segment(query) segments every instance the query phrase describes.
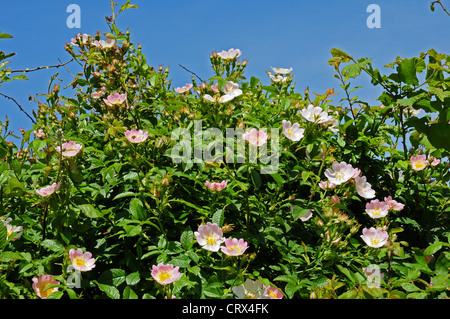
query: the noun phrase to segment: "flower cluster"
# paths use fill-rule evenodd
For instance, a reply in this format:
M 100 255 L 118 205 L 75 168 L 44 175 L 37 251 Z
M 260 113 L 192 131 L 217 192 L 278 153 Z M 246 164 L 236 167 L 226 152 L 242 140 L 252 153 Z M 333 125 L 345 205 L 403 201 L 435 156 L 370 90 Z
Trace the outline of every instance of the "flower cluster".
M 198 229 L 199 230 L 193 233 L 196 237 L 197 241 L 202 248 L 214 252 L 218 252 L 220 249 L 225 255 L 234 256 L 242 255 L 246 250 L 248 248 L 248 244 L 243 239 L 229 238 L 227 239 L 223 237 L 223 230 L 215 223 L 206 222 L 208 223 L 205 225 L 200 225 Z M 225 242 L 225 247 L 220 245 Z

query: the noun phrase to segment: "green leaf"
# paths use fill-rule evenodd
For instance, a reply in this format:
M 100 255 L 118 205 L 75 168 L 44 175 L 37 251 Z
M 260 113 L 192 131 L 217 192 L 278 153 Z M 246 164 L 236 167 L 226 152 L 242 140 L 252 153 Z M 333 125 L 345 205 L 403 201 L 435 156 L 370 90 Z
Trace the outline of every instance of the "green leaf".
M 215 223 L 220 227 L 224 226 L 223 225 L 224 219 L 224 211 L 222 210 L 217 210 L 212 217 L 212 223 Z
M 100 290 L 104 292 L 109 298 L 114 299 L 120 299 L 120 293 L 118 289 L 116 287 L 103 284 L 93 281 L 96 283 Z
M 305 216 L 311 210 L 307 208 L 303 208 L 298 206 L 294 206 L 292 214 L 295 221 L 296 220 L 300 218 Z
M 6 246 L 8 241 L 7 240 L 7 229 L 3 222 L 0 221 L 0 250 L 3 250 L 5 246 Z M 2 256 L 3 258 L 3 253 Z M 2 260 L 1 258 L 0 260 Z
M 443 242 L 438 242 L 434 243 L 429 246 L 423 251 L 423 255 L 431 255 L 435 253 L 440 250 L 443 246 L 443 245 L 447 245 Z
M 47 239 L 41 242 L 41 246 L 47 249 L 55 252 L 59 252 L 64 250 L 64 246 L 59 242 L 57 240 L 51 239 Z
M 187 227 L 182 233 L 180 238 L 180 242 L 182 246 L 185 250 L 189 250 L 192 246 L 193 242 L 194 234 L 190 227 Z
M 123 295 L 123 299 L 137 299 L 139 298 L 137 294 L 128 286 L 124 288 Z
M 132 285 L 136 285 L 140 280 L 140 273 L 138 272 L 134 272 L 126 276 L 126 281 L 127 285 L 132 286 Z
M 133 198 L 130 202 L 130 211 L 131 215 L 134 219 L 141 220 L 145 220 L 147 217 L 147 213 L 141 200 L 137 198 Z
M 83 205 L 79 205 L 79 207 L 84 214 L 89 218 L 98 218 L 103 216 L 103 214 L 91 204 L 81 204 Z
M 419 85 L 419 82 L 416 74 L 421 72 L 427 67 L 423 59 L 417 58 L 416 57 L 411 59 L 406 58 L 401 61 L 398 66 L 397 70 L 401 78 L 401 81 L 407 84 L 416 86 Z
M 4 33 L 0 33 L 0 38 L 4 38 L 2 39 L 7 38 L 13 38 L 10 34 Z

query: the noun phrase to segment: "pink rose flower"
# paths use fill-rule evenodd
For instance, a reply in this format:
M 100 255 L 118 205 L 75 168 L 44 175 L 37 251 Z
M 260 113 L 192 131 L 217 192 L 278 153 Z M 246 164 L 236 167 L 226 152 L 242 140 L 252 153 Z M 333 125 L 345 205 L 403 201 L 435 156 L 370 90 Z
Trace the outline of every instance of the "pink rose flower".
M 416 157 L 412 156 L 410 159 L 411 166 L 413 170 L 418 171 L 422 170 L 429 164 L 427 160 L 425 155 L 417 155 Z
M 148 132 L 146 131 L 131 129 L 133 130 L 128 130 L 124 133 L 127 139 L 132 143 L 140 143 L 145 141 L 148 137 Z
M 368 215 L 372 218 L 380 218 L 384 217 L 388 214 L 389 208 L 389 207 L 385 202 L 381 201 L 381 202 L 377 199 L 373 200 L 366 204 L 366 208 L 365 210 Z
M 82 145 L 78 144 L 73 141 L 69 141 L 62 144 L 62 150 L 63 148 L 62 154 L 63 156 L 68 157 L 72 157 L 77 155 L 82 149 Z M 60 146 L 57 146 L 56 148 L 57 152 L 61 153 L 61 149 Z
M 83 251 L 80 247 L 79 249 L 70 249 L 69 252 L 69 257 L 74 268 L 80 271 L 89 271 L 95 268 L 95 260 L 90 252 L 83 253 Z
M 37 278 L 33 278 L 32 281 L 33 282 L 32 287 L 36 294 L 36 295 L 42 299 L 46 299 L 50 294 L 56 291 L 58 291 L 58 287 L 51 288 L 47 289 L 45 289 L 48 285 L 53 284 L 60 284 L 60 282 L 55 280 L 54 280 L 52 275 L 46 275 L 42 274 Z
M 215 191 L 222 191 L 227 185 L 227 181 L 225 180 L 219 183 L 215 182 L 212 182 L 212 183 L 207 180 L 205 183 L 205 184 L 210 190 Z
M 268 136 L 263 130 L 258 130 L 254 128 L 247 132 L 242 135 L 243 139 L 248 141 L 251 144 L 255 146 L 259 146 L 263 145 L 267 142 Z
M 126 93 L 121 94 L 117 93 L 115 93 L 111 95 L 108 95 L 107 99 L 103 99 L 103 100 L 107 106 L 111 107 L 117 105 L 121 105 L 125 101 L 127 96 Z
M 367 245 L 374 248 L 378 248 L 383 246 L 386 244 L 389 237 L 388 233 L 385 231 L 380 227 L 376 229 L 373 227 L 369 228 L 371 229 L 364 228 L 362 232 L 364 234 L 361 237 Z
M 200 225 L 197 232 L 193 232 L 196 237 L 197 241 L 204 249 L 215 252 L 219 251 L 221 245 L 225 240 L 223 237 L 223 232 L 221 228 L 217 224 L 208 222 L 206 225 Z
M 54 193 L 55 190 L 59 189 L 61 182 L 57 182 L 59 183 L 53 183 L 52 185 L 39 189 L 41 190 L 36 190 L 36 193 L 39 195 L 44 196 L 48 196 Z
M 157 265 L 153 265 L 151 274 L 152 276 L 159 284 L 163 285 L 167 285 L 176 281 L 180 278 L 181 275 L 179 271 L 179 266 L 175 267 L 171 264 L 163 265 L 165 264 L 160 263 Z
M 229 238 L 225 240 L 225 246 L 221 246 L 221 251 L 225 254 L 231 256 L 235 256 L 242 255 L 248 247 L 248 243 L 243 239 Z

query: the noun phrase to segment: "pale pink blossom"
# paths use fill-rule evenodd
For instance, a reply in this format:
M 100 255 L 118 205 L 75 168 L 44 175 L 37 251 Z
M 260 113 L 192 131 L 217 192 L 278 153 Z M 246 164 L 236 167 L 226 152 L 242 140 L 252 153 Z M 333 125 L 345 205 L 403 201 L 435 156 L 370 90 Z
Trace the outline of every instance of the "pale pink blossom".
M 259 146 L 263 145 L 267 142 L 268 136 L 263 130 L 258 130 L 254 128 L 247 132 L 242 135 L 243 139 L 248 141 L 251 144 L 255 146 Z
M 418 156 L 413 156 L 410 158 L 410 162 L 413 170 L 418 171 L 422 170 L 429 164 L 427 160 L 425 155 L 416 155 Z
M 330 119 L 328 113 L 318 106 L 309 105 L 307 108 L 301 110 L 300 113 L 305 119 L 311 122 L 318 123 L 324 123 L 330 121 Z
M 288 69 L 289 68 L 277 68 L 271 67 L 274 73 L 279 74 L 284 74 L 282 75 L 289 74 L 291 71 L 292 73 L 293 68 L 292 67 Z
M 387 216 L 387 215 L 389 211 L 389 206 L 384 202 L 377 199 L 375 199 L 366 204 L 365 212 L 372 218 L 381 218 Z
M 45 138 L 45 134 L 43 130 L 41 129 L 40 128 L 37 132 L 35 131 L 34 130 L 34 135 L 39 138 Z
M 120 105 L 124 103 L 126 99 L 127 96 L 126 93 L 121 94 L 117 93 L 115 93 L 108 96 L 107 99 L 103 99 L 103 100 L 107 106 L 111 107 L 116 105 Z
M 41 298 L 41 299 L 45 299 L 51 294 L 56 291 L 58 291 L 58 287 L 51 288 L 47 289 L 45 289 L 48 285 L 53 284 L 60 284 L 60 282 L 55 280 L 52 275 L 46 275 L 42 274 L 37 279 L 36 277 L 32 279 L 33 285 L 32 283 L 32 287 L 37 296 Z
M 213 92 L 217 93 L 219 92 L 218 83 L 211 85 L 210 87 Z
M 153 265 L 151 274 L 154 279 L 160 284 L 163 285 L 167 285 L 172 283 L 176 281 L 180 278 L 181 275 L 179 271 L 179 266 L 175 267 L 171 264 L 163 265 L 165 264 L 160 263 L 157 265 Z
M 388 233 L 385 231 L 380 227 L 379 226 L 376 230 L 373 226 L 369 229 L 365 228 L 363 229 L 361 237 L 368 246 L 375 248 L 379 248 L 385 245 L 386 244 L 389 237 Z
M 270 299 L 281 299 L 283 298 L 283 294 L 276 288 L 269 285 L 267 288 L 264 284 L 263 287 L 263 288 L 266 292 L 265 293 L 269 298 Z
M 146 130 L 145 132 L 142 130 L 131 129 L 124 132 L 126 138 L 132 143 L 140 143 L 145 141 L 148 137 L 148 133 Z
M 293 141 L 299 141 L 304 135 L 304 129 L 300 127 L 298 123 L 293 123 L 295 124 L 291 125 L 291 122 L 283 119 L 282 124 L 283 130 L 283 134 L 289 139 Z
M 107 88 L 106 87 L 102 87 L 102 88 L 95 91 L 91 94 L 91 97 L 95 99 L 99 99 L 102 96 L 107 92 Z
M 325 181 L 320 181 L 318 184 L 321 189 L 325 190 L 329 190 L 334 189 L 337 185 L 327 180 Z
M 265 287 L 264 286 L 261 281 L 257 280 L 252 280 L 248 278 L 249 279 L 246 279 L 245 283 L 238 286 L 232 288 L 233 293 L 235 294 L 238 299 L 269 299 L 269 295 L 267 290 L 263 288 Z
M 289 77 L 280 75 L 275 75 L 275 76 L 269 73 L 269 76 L 272 82 L 277 83 L 282 82 L 280 83 L 284 83 L 288 81 Z
M 113 47 L 115 43 L 115 40 L 110 38 L 106 38 L 106 40 L 95 40 L 93 43 L 93 45 L 100 49 L 104 49 Z
M 225 103 L 230 101 L 235 98 L 235 96 L 234 94 L 216 95 L 212 96 L 208 94 L 206 94 L 202 97 L 206 100 L 213 103 Z
M 339 162 L 335 161 L 332 165 L 332 168 L 329 168 L 325 170 L 325 175 L 331 183 L 338 185 L 342 184 L 346 182 L 352 178 L 355 174 L 355 170 L 351 165 L 344 162 L 343 161 L 339 163 Z
M 10 223 L 12 220 L 12 218 L 8 218 L 5 220 L 3 220 L 3 223 L 7 230 L 7 239 L 13 241 L 14 241 L 21 237 L 23 233 L 23 227 L 21 226 L 15 226 L 10 224 Z M 10 237 L 14 234 L 15 234 L 14 237 Z
M 205 183 L 205 184 L 210 190 L 215 191 L 222 191 L 227 185 L 227 181 L 225 180 L 219 183 L 217 182 L 209 182 L 208 179 Z
M 231 96 L 236 97 L 242 94 L 243 93 L 238 84 L 234 82 L 230 81 L 228 81 L 222 88 L 222 92 L 226 94 Z
M 83 250 L 80 248 L 76 249 L 70 249 L 69 252 L 69 257 L 71 262 L 74 269 L 85 272 L 85 271 L 89 271 L 95 268 L 95 260 L 90 252 L 87 252 L 83 253 Z
M 242 255 L 248 247 L 248 243 L 243 239 L 242 238 L 238 240 L 237 238 L 227 238 L 224 243 L 226 245 L 221 247 L 221 251 L 225 254 L 231 256 L 235 256 Z
M 81 34 L 82 33 L 78 34 L 77 33 L 76 37 L 71 39 L 71 44 L 75 46 L 78 46 L 78 43 L 85 44 L 89 42 L 90 35 L 86 34 L 87 33 Z
M 308 221 L 311 217 L 312 219 L 313 213 L 312 209 L 308 211 L 309 212 L 304 215 L 305 216 L 300 217 L 300 220 L 303 222 Z
M 366 268 L 362 268 L 362 270 L 366 276 L 368 283 L 368 287 L 373 288 L 380 288 L 384 274 L 381 273 L 379 268 L 371 267 L 370 266 Z
M 375 196 L 375 192 L 367 181 L 366 177 L 364 176 L 360 177 L 358 176 L 354 178 L 355 180 L 355 184 L 358 195 L 359 195 L 364 198 L 369 199 L 374 198 Z
M 199 230 L 193 233 L 196 237 L 197 241 L 204 249 L 215 252 L 219 251 L 221 245 L 225 240 L 222 229 L 215 223 L 206 222 L 208 223 L 205 225 L 200 225 L 198 229 Z
M 190 90 L 193 86 L 193 84 L 189 83 L 184 86 L 175 88 L 175 91 L 180 94 L 186 93 L 190 91 Z
M 433 156 L 429 156 L 428 160 L 432 162 L 430 164 L 431 166 L 435 166 L 437 165 L 441 162 L 440 159 L 436 158 Z
M 405 205 L 394 200 L 393 200 L 391 196 L 389 196 L 384 198 L 384 202 L 389 206 L 389 210 L 400 211 L 404 208 Z
M 241 50 L 232 48 L 227 51 L 224 50 L 216 54 L 220 57 L 225 60 L 229 60 L 239 58 L 237 57 L 241 56 Z
M 36 193 L 39 195 L 44 196 L 48 196 L 54 193 L 55 190 L 59 189 L 61 182 L 57 182 L 59 183 L 53 183 L 52 185 L 39 189 L 41 190 L 36 190 Z
M 82 149 L 82 145 L 80 144 L 78 144 L 73 141 L 69 141 L 62 144 L 62 155 L 66 157 L 72 157 L 77 155 Z M 57 146 L 56 149 L 57 152 L 61 153 L 61 149 L 60 146 Z

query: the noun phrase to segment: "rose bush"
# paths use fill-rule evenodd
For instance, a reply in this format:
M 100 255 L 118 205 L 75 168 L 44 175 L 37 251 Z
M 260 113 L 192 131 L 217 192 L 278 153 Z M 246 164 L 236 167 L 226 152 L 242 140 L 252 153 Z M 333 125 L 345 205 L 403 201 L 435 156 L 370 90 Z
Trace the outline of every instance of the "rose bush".
M 332 49 L 329 62 L 344 98 L 337 100 L 334 88 L 323 93 L 295 92 L 293 68 L 273 67 L 267 82 L 244 73 L 248 61 L 238 48 L 210 53 L 213 76 L 201 84 L 194 79 L 182 87 L 172 88 L 168 68 L 148 66 L 140 47 L 132 43 L 130 32 L 121 32 L 115 24 L 116 14 L 107 19 L 109 33 L 77 36 L 64 47 L 81 67 L 71 84 L 74 96 L 63 96 L 57 83 L 39 100 L 34 126 L 16 139 L 8 130 L 8 122 L 2 123 L 0 142 L 0 279 L 0 298 L 302 298 L 448 298 L 450 257 L 449 206 L 450 97 L 449 56 L 431 49 L 414 58 L 400 58 L 379 71 L 369 58 L 356 59 L 339 49 Z M 372 105 L 353 95 L 352 79 L 365 74 L 372 85 L 383 88 L 377 105 Z M 2 81 L 9 80 L 9 71 L 1 64 Z M 223 136 L 230 127 L 237 136 Z M 119 12 L 134 7 L 127 2 Z

